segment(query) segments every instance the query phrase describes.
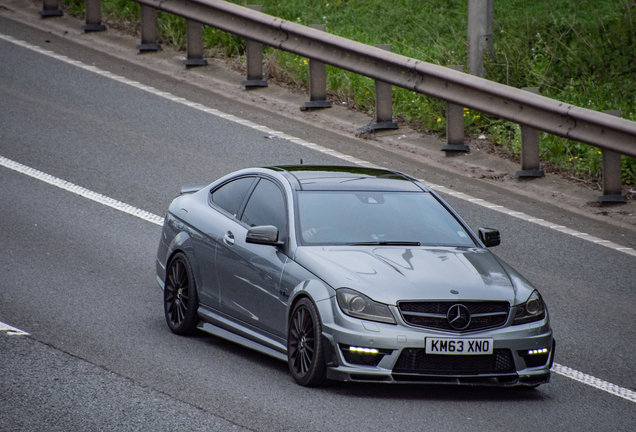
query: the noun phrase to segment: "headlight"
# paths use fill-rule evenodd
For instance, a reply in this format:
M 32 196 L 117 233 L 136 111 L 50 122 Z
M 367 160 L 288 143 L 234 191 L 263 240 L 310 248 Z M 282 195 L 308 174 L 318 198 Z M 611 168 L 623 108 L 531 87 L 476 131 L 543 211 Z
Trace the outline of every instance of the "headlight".
M 545 306 L 540 294 L 536 291 L 534 291 L 525 303 L 517 306 L 516 309 L 516 314 L 513 320 L 513 325 L 521 324 L 540 320 L 545 317 Z
M 336 291 L 337 301 L 343 313 L 352 317 L 367 320 L 395 324 L 395 320 L 386 304 L 379 303 L 372 300 L 366 296 L 353 290 L 345 288 L 341 288 Z

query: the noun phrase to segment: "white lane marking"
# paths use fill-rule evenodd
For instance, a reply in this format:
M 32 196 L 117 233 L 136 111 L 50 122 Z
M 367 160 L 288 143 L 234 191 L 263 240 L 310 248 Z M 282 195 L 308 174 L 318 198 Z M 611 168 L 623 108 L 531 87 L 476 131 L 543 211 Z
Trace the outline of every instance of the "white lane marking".
M 636 252 L 633 248 L 625 247 L 607 240 L 601 239 L 586 233 L 579 232 L 561 225 L 557 225 L 551 222 L 531 216 L 522 212 L 514 211 L 503 206 L 498 205 L 460 192 L 456 192 L 444 186 L 428 183 L 424 180 L 420 180 L 436 191 L 445 194 L 497 211 L 523 220 L 541 226 L 588 241 L 592 243 L 601 245 L 609 248 L 629 255 L 636 256 Z
M 0 165 L 68 191 L 115 209 L 132 215 L 160 226 L 163 226 L 163 218 L 143 210 L 117 200 L 103 195 L 37 170 L 24 165 L 1 156 L 0 157 Z
M 162 226 L 163 218 L 153 214 L 92 191 L 57 178 L 0 156 L 0 165 L 41 180 L 50 184 L 150 222 Z M 141 89 L 165 98 L 225 119 L 239 123 L 245 122 L 245 120 L 179 97 L 127 79 L 54 53 L 5 35 L 0 34 L 0 38 L 10 42 L 90 71 L 99 73 L 104 76 Z M 559 225 L 554 225 L 541 219 L 534 218 L 521 212 L 517 212 L 472 196 L 420 180 L 440 193 L 446 194 L 534 223 L 599 244 L 621 252 L 636 256 L 636 251 L 632 248 L 628 248 L 575 231 Z M 636 403 L 636 392 L 629 390 L 567 367 L 554 363 L 552 370 L 556 373 L 631 401 Z M 247 126 L 260 130 L 270 135 L 286 139 L 299 145 L 323 152 L 347 161 L 374 168 L 384 168 L 370 162 L 362 160 L 310 142 L 271 129 L 265 126 L 257 125 L 250 122 Z
M 370 162 L 312 143 L 252 122 L 202 105 L 140 83 L 81 62 L 14 38 L 7 35 L 0 34 L 0 39 L 4 40 L 86 70 L 134 87 L 161 97 L 218 117 L 259 130 L 267 135 L 287 140 L 304 147 L 321 152 L 340 159 L 346 162 L 373 168 L 384 168 Z M 456 197 L 511 216 L 567 234 L 574 236 L 595 244 L 599 244 L 606 247 L 636 257 L 636 252 L 633 248 L 627 247 L 583 233 L 519 212 L 507 208 L 460 192 L 456 192 L 443 186 L 429 183 L 424 180 L 420 180 L 438 192 L 451 195 Z
M 551 370 L 556 373 L 604 391 L 632 402 L 636 402 L 636 392 L 616 385 L 584 373 L 562 365 L 554 363 Z
M 16 328 L 2 322 L 0 322 L 0 332 L 5 331 L 6 331 L 8 335 L 29 335 L 29 333 L 28 333 Z

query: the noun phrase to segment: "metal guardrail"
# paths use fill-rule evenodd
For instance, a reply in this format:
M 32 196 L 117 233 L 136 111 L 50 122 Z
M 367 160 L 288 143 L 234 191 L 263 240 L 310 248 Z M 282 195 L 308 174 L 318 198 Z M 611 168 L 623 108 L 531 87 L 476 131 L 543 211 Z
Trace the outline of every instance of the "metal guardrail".
M 410 58 L 291 22 L 220 0 L 133 0 L 139 3 L 226 31 L 266 45 L 341 68 L 355 73 L 504 119 L 558 136 L 629 156 L 636 157 L 636 123 L 628 120 L 561 102 L 440 66 Z
M 636 157 L 636 122 L 620 119 L 621 111 L 606 111 L 602 113 L 567 104 L 538 95 L 538 88 L 517 89 L 463 73 L 463 65 L 443 67 L 391 53 L 390 45 L 370 46 L 325 33 L 325 25 L 304 26 L 261 13 L 263 6 L 240 6 L 220 0 L 132 0 L 141 4 L 141 44 L 136 45 L 140 52 L 161 50 L 157 42 L 156 11 L 161 10 L 187 19 L 187 57 L 182 63 L 187 67 L 204 65 L 202 33 L 204 24 L 244 37 L 247 41 L 247 79 L 241 83 L 247 88 L 268 86 L 262 72 L 262 44 L 309 58 L 310 86 L 310 99 L 300 110 L 326 108 L 332 105 L 326 98 L 326 63 L 374 79 L 376 83 L 376 120 L 356 131 L 361 133 L 382 129 L 394 129 L 398 127 L 392 120 L 392 85 L 447 101 L 447 144 L 440 149 L 449 155 L 470 151 L 464 143 L 463 106 L 521 125 L 521 169 L 515 173 L 516 177 L 542 177 L 546 175 L 540 168 L 540 131 L 603 148 L 603 194 L 597 198 L 600 203 L 626 203 L 627 197 L 622 194 L 621 174 L 621 154 Z M 101 0 L 86 0 L 86 24 L 82 26 L 85 32 L 97 32 L 107 30 L 101 22 Z M 57 0 L 43 0 L 42 18 L 61 16 Z M 469 12 L 484 3 L 491 4 L 492 0 L 469 0 Z

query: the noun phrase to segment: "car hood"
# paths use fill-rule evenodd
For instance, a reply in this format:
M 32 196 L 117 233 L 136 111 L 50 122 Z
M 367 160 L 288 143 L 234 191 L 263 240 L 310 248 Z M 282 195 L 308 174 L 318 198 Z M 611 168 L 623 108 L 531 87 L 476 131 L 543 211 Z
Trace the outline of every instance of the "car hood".
M 443 247 L 347 246 L 317 247 L 298 247 L 296 254 L 296 261 L 335 289 L 345 287 L 356 290 L 379 302 L 395 305 L 398 300 L 504 300 L 513 305 L 526 301 L 534 288 L 506 264 L 486 249 L 475 249 Z

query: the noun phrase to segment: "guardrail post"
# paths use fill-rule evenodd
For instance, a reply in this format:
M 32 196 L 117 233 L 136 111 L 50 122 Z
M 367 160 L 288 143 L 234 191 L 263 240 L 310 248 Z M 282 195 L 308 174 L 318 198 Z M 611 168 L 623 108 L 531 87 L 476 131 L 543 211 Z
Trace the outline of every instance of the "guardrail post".
M 140 9 L 141 41 L 142 42 L 135 47 L 141 52 L 154 51 L 158 51 L 162 49 L 160 44 L 157 43 L 157 18 L 156 9 L 150 6 L 144 4 L 140 4 Z
M 61 16 L 63 15 L 63 11 L 58 8 L 58 0 L 43 0 L 43 9 L 38 12 L 41 18 L 45 18 Z
M 331 108 L 332 104 L 331 101 L 327 101 L 326 78 L 326 64 L 320 61 L 309 59 L 309 80 L 310 100 L 305 102 L 301 110 Z M 309 27 L 322 31 L 326 31 L 326 24 L 313 24 Z
M 186 19 L 186 39 L 187 57 L 182 62 L 187 68 L 199 66 L 204 66 L 208 65 L 207 59 L 203 59 L 203 24 L 192 20 Z
M 398 129 L 399 127 L 392 119 L 393 110 L 392 103 L 392 85 L 383 81 L 375 80 L 375 103 L 376 119 L 367 125 L 357 130 L 356 133 L 366 133 L 377 130 L 387 130 Z M 374 46 L 376 47 L 391 52 L 392 48 L 392 44 L 379 44 Z
M 545 177 L 544 171 L 540 169 L 540 131 L 532 127 L 521 125 L 521 169 L 515 173 L 515 176 L 520 177 Z M 535 87 L 525 87 L 521 89 L 535 94 L 539 94 L 539 88 Z
M 621 154 L 603 149 L 602 151 L 603 165 L 602 169 L 603 191 L 603 195 L 599 196 L 597 200 L 600 203 L 623 203 L 627 201 L 626 196 L 622 194 L 621 185 L 622 187 L 621 178 L 622 171 L 621 160 Z M 623 116 L 620 110 L 605 110 L 603 113 L 619 117 Z
M 263 45 L 260 43 L 253 40 L 247 39 L 246 46 L 247 79 L 242 81 L 241 85 L 243 85 L 247 88 L 260 87 L 267 87 L 268 85 L 267 81 L 263 79 Z M 262 5 L 248 5 L 247 8 L 258 12 L 262 12 Z
M 398 129 L 397 123 L 393 122 L 392 116 L 393 112 L 392 101 L 392 85 L 379 80 L 375 80 L 375 98 L 376 120 L 369 125 L 372 130 L 394 129 Z M 380 44 L 375 46 L 378 48 L 391 52 L 392 48 L 392 44 Z
M 101 0 L 85 0 L 85 9 L 86 23 L 81 27 L 85 33 L 91 32 L 106 31 L 106 26 L 101 23 Z
M 494 0 L 468 0 L 468 21 L 467 25 L 468 41 L 468 72 L 472 75 L 484 78 L 485 74 L 483 66 L 484 52 L 491 52 L 494 50 L 493 31 Z
M 446 152 L 447 156 L 455 155 L 459 152 L 469 152 L 470 150 L 469 146 L 464 143 L 464 111 L 462 106 L 450 103 L 446 103 L 446 128 L 447 144 L 443 146 L 441 150 Z M 457 71 L 464 72 L 464 65 L 455 65 L 447 67 Z

